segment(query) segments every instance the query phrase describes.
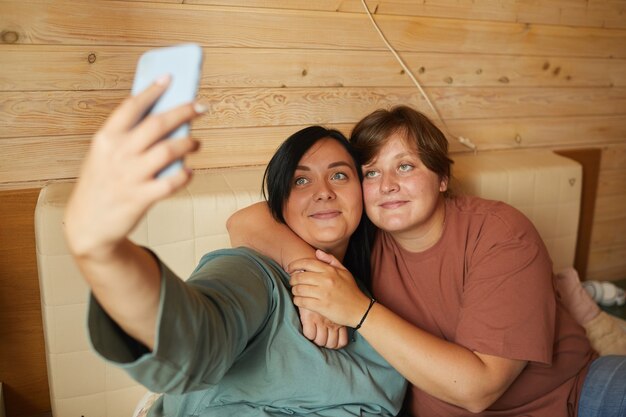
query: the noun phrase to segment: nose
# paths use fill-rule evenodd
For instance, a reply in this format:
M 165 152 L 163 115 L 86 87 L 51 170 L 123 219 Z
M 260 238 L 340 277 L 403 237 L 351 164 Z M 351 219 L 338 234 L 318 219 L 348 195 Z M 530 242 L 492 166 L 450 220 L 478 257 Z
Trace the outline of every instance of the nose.
M 382 176 L 380 184 L 380 188 L 381 192 L 385 194 L 395 192 L 399 190 L 399 186 L 397 181 L 393 174 L 388 174 Z
M 314 196 L 314 200 L 319 201 L 326 200 L 330 200 L 335 198 L 335 194 L 332 188 L 326 181 L 322 181 L 315 191 Z

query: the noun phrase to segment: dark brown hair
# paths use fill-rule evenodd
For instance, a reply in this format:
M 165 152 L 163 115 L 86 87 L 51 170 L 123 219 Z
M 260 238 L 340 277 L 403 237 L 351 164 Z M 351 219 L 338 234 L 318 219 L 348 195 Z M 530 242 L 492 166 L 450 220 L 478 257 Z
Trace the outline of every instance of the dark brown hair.
M 448 142 L 442 131 L 425 115 L 407 106 L 401 105 L 388 110 L 382 109 L 374 111 L 357 123 L 352 132 L 350 141 L 359 155 L 359 159 L 365 164 L 370 163 L 386 143 L 388 138 L 395 133 L 400 134 L 406 141 L 408 145 L 416 149 L 420 159 L 428 169 L 434 172 L 442 179 L 450 179 L 452 161 L 448 156 Z
M 318 126 L 311 126 L 300 130 L 292 135 L 281 144 L 267 165 L 263 179 L 264 188 L 262 192 L 267 201 L 272 216 L 279 222 L 285 224 L 283 210 L 292 190 L 294 183 L 294 174 L 300 161 L 306 152 L 319 141 L 326 138 L 333 139 L 346 149 L 353 161 L 358 177 L 359 182 L 362 182 L 361 164 L 356 153 L 347 138 L 339 131 Z M 344 265 L 352 274 L 369 288 L 371 272 L 370 267 L 370 245 L 373 238 L 373 227 L 366 216 L 362 215 L 358 226 L 350 238 L 346 254 L 343 260 Z

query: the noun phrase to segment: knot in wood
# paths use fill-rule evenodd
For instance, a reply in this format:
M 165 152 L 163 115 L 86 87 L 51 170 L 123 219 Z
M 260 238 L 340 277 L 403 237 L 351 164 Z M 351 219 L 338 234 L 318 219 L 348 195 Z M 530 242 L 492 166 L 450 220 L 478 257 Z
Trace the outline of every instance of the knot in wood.
M 19 36 L 17 32 L 13 31 L 2 31 L 1 36 L 2 42 L 7 44 L 11 44 L 15 43 L 19 40 Z

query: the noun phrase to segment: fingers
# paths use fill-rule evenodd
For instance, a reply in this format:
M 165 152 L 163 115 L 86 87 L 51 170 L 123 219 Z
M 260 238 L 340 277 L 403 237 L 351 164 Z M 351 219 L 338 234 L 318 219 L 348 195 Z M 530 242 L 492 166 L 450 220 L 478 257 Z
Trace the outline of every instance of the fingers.
M 348 345 L 348 331 L 346 327 L 342 326 L 339 330 L 338 340 L 335 349 L 340 349 Z
M 154 115 L 148 117 L 143 121 L 133 130 L 131 142 L 134 152 L 140 152 L 150 147 L 185 123 L 189 122 L 194 118 L 203 113 L 208 109 L 199 103 L 189 103 L 175 108 L 169 111 Z
M 310 321 L 302 321 L 303 331 L 303 335 L 308 339 L 313 341 L 316 339 L 317 333 L 317 327 L 315 323 Z
M 327 322 L 327 324 L 321 323 L 303 323 L 303 333 L 307 339 L 313 341 L 316 345 L 330 349 L 340 349 L 344 347 L 348 344 L 348 334 L 346 326 L 338 326 Z
M 314 309 L 315 305 L 315 300 L 312 299 L 308 297 L 296 296 L 295 294 L 292 300 L 295 306 L 299 307 L 301 309 L 305 309 L 313 311 L 317 311 Z M 315 337 L 318 337 L 316 332 Z
M 290 284 L 292 287 L 292 292 L 295 296 L 297 294 L 293 290 L 302 291 L 304 286 L 308 286 L 310 287 L 319 286 L 320 284 L 321 277 L 315 275 L 315 273 L 303 272 L 298 272 L 293 274 L 290 280 Z M 297 295 L 303 295 L 300 291 Z
M 184 168 L 179 170 L 175 173 L 164 178 L 161 178 L 155 181 L 148 182 L 145 186 L 144 192 L 146 202 L 150 204 L 171 195 L 189 183 L 192 177 L 192 170 Z
M 346 269 L 334 256 L 319 249 L 316 250 L 316 255 L 317 259 L 321 261 L 330 265 L 331 266 L 336 268 L 345 270 Z
M 328 327 L 326 332 L 325 332 L 327 336 L 326 339 L 326 343 L 323 345 L 327 348 L 331 349 L 335 349 L 337 348 L 339 335 L 338 332 L 339 329 L 335 327 Z
M 318 329 L 320 328 L 316 329 L 316 336 L 314 340 L 312 341 L 317 345 L 323 347 L 327 347 L 328 332 L 324 329 Z
M 295 273 L 298 271 L 321 272 L 328 271 L 330 267 L 327 263 L 316 259 L 308 258 L 304 258 L 291 262 L 287 267 L 287 272 L 291 274 Z
M 168 89 L 172 77 L 167 74 L 157 80 L 150 86 L 139 94 L 126 98 L 122 103 L 110 116 L 103 126 L 104 130 L 114 133 L 126 132 L 135 126 L 147 112 L 161 95 Z
M 174 161 L 181 159 L 188 154 L 196 151 L 199 147 L 199 142 L 189 138 L 182 138 L 180 139 L 164 140 L 154 146 L 147 151 L 144 156 L 144 165 L 143 169 L 147 178 L 153 177 L 164 168 Z

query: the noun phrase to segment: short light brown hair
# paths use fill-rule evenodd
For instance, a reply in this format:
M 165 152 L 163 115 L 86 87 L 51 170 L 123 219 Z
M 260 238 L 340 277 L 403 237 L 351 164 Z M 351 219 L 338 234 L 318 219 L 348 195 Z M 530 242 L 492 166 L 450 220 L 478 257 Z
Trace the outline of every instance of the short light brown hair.
M 453 162 L 448 156 L 448 141 L 442 131 L 425 115 L 407 106 L 401 105 L 388 110 L 382 109 L 374 111 L 357 123 L 352 132 L 350 141 L 355 148 L 363 164 L 368 164 L 375 158 L 390 136 L 396 133 L 401 135 L 406 140 L 408 145 L 416 149 L 420 159 L 428 169 L 435 173 L 442 179 L 449 180 L 451 175 L 451 166 Z

